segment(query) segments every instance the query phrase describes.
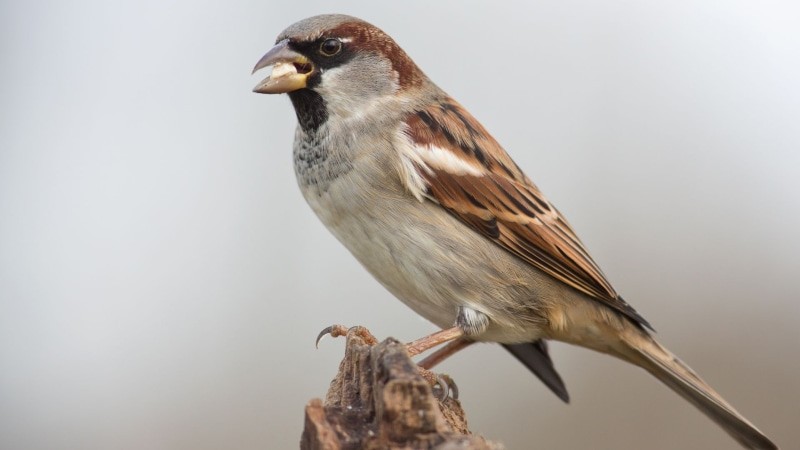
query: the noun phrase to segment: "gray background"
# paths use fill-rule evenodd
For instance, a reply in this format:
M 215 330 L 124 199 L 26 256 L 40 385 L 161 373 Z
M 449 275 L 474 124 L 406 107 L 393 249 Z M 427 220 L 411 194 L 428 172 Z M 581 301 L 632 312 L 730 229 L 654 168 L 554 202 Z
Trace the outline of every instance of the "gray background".
M 342 355 L 343 342 L 328 340 L 314 350 L 315 333 L 330 323 L 366 324 L 376 335 L 410 340 L 434 330 L 375 283 L 317 221 L 296 189 L 289 155 L 295 119 L 287 98 L 255 95 L 249 91 L 265 74 L 250 77 L 250 70 L 284 27 L 306 16 L 326 12 L 354 13 L 391 33 L 431 78 L 475 113 L 571 221 L 618 290 L 658 329 L 660 338 L 784 448 L 798 445 L 800 406 L 799 312 L 800 224 L 800 11 L 795 1 L 695 1 L 403 2 L 329 2 L 83 1 L 2 2 L 0 10 L 0 444 L 3 449 L 271 449 L 297 447 L 305 402 L 323 395 Z M 473 429 L 516 449 L 616 449 L 735 448 L 734 442 L 686 403 L 639 370 L 605 356 L 558 344 L 551 350 L 572 394 L 572 405 L 563 405 L 517 362 L 495 345 L 475 346 L 442 366 L 458 381 Z

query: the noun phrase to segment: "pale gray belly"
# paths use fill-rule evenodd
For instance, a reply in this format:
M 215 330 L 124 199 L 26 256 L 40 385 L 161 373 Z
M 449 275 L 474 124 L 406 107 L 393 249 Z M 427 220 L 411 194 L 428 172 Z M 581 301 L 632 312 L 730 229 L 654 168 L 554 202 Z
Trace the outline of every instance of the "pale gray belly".
M 390 182 L 379 184 L 379 188 L 359 189 L 368 184 L 352 174 L 332 181 L 325 192 L 314 189 L 303 189 L 307 201 L 323 222 L 373 276 L 393 294 L 419 314 L 443 328 L 453 326 L 458 306 L 466 306 L 488 315 L 491 322 L 488 330 L 476 339 L 510 343 L 531 341 L 542 337 L 546 327 L 546 307 L 569 294 L 566 287 L 476 233 L 431 201 L 420 202 Z

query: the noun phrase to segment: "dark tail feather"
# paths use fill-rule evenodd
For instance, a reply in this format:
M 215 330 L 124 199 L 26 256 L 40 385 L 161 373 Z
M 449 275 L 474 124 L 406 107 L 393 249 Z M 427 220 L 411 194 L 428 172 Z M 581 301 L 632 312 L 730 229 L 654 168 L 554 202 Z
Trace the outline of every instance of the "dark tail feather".
M 529 369 L 565 403 L 569 403 L 569 395 L 565 385 L 555 368 L 549 355 L 547 343 L 543 340 L 539 340 L 532 343 L 516 344 L 502 344 L 506 349 Z

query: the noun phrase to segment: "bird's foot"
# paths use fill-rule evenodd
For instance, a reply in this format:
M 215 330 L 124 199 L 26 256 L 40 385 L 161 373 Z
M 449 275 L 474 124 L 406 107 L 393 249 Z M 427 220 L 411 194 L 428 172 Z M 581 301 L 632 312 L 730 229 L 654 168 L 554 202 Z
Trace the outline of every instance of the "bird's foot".
M 436 374 L 429 369 L 442 360 L 453 353 L 471 344 L 470 340 L 463 338 L 458 338 L 459 334 L 447 329 L 406 345 L 409 355 L 413 356 L 443 342 L 452 341 L 423 360 L 417 365 L 418 371 L 423 378 L 431 385 L 434 395 L 443 402 L 450 398 L 458 400 L 458 390 L 457 386 L 451 377 L 445 374 Z M 368 345 L 373 346 L 379 342 L 365 327 L 361 326 L 348 327 L 338 324 L 324 328 L 318 335 L 315 342 L 316 347 L 323 338 L 328 335 L 334 338 L 345 336 L 358 336 Z M 450 336 L 455 333 L 455 337 Z
M 314 345 L 318 348 L 319 343 L 327 334 L 334 338 L 348 335 L 352 333 L 362 338 L 367 345 L 374 345 L 378 343 L 377 339 L 368 331 L 368 329 L 362 326 L 356 326 L 349 328 L 339 324 L 335 324 L 325 328 L 318 334 Z
M 433 393 L 438 399 L 439 401 L 443 402 L 450 398 L 457 400 L 459 392 L 457 386 L 454 381 L 449 375 L 443 374 L 438 374 L 422 367 L 418 366 L 418 373 L 431 385 Z

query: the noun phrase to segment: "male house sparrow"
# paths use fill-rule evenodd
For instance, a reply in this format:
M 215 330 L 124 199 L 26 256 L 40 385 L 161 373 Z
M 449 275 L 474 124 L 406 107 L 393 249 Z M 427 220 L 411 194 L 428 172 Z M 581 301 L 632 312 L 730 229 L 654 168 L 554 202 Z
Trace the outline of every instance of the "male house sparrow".
M 362 20 L 344 15 L 322 15 L 296 22 L 278 36 L 275 46 L 256 64 L 254 71 L 272 65 L 272 75 L 254 88 L 255 93 L 288 93 L 298 117 L 294 146 L 294 168 L 303 195 L 318 217 L 380 283 L 415 311 L 445 330 L 410 347 L 412 354 L 451 339 L 442 356 L 475 341 L 500 342 L 566 402 L 567 392 L 549 357 L 545 340 L 554 339 L 604 352 L 644 368 L 723 427 L 733 437 L 747 448 L 776 449 L 775 445 L 699 377 L 653 338 L 649 324 L 617 294 L 568 223 L 474 117 L 433 83 L 388 35 Z

